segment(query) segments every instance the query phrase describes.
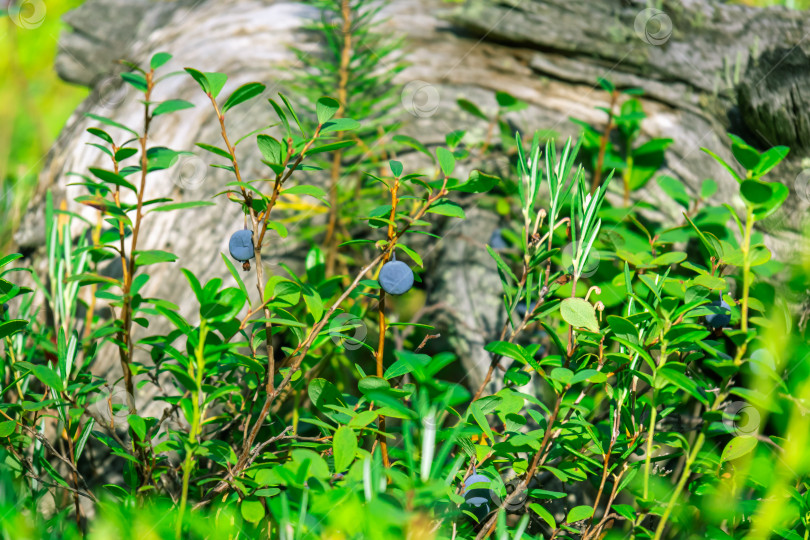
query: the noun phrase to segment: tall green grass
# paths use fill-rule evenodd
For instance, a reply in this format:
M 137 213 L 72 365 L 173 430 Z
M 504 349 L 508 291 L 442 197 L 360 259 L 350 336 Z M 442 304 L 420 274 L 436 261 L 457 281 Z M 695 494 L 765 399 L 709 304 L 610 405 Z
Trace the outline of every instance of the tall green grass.
M 67 27 L 60 19 L 65 12 L 81 4 L 81 0 L 48 0 L 42 24 L 33 28 L 20 28 L 4 11 L 0 21 L 0 104 L 0 175 L 0 247 L 6 250 L 11 242 L 11 235 L 35 189 L 45 154 L 75 107 L 88 93 L 87 89 L 66 83 L 59 79 L 54 69 L 54 60 L 58 47 L 58 36 Z

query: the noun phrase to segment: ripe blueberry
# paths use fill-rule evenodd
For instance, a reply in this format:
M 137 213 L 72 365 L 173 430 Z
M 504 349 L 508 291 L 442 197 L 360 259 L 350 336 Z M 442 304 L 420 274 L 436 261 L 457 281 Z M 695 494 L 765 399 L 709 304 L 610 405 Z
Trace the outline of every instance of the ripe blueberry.
M 382 289 L 387 293 L 393 295 L 400 295 L 405 293 L 413 286 L 414 280 L 414 274 L 407 264 L 401 261 L 392 260 L 384 264 L 379 274 L 378 281 Z
M 464 484 L 465 489 L 464 496 L 466 502 L 471 505 L 478 506 L 488 503 L 490 500 L 489 485 L 491 481 L 487 476 L 480 474 L 472 474 L 467 479 Z M 470 487 L 476 485 L 478 486 L 470 489 Z
M 496 228 L 491 235 L 489 242 L 490 247 L 495 250 L 500 249 L 505 249 L 509 247 L 502 234 L 500 228 Z
M 489 513 L 490 509 L 489 503 L 493 500 L 494 493 L 490 490 L 491 479 L 484 475 L 475 473 L 468 477 L 464 484 L 464 499 L 469 511 L 480 521 L 485 516 Z
M 236 232 L 232 235 L 229 241 L 229 248 L 230 254 L 236 261 L 245 262 L 255 257 L 253 241 L 253 232 L 247 229 L 243 229 Z
M 720 312 L 710 314 L 705 317 L 707 324 L 712 328 L 716 329 L 725 327 L 729 325 L 731 318 L 729 304 L 722 300 L 716 300 L 708 304 L 712 307 L 720 308 Z

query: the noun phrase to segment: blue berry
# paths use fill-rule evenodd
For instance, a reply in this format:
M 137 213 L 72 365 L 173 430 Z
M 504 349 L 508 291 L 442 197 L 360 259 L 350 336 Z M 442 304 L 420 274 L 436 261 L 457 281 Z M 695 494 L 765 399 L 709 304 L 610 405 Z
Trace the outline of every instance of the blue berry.
M 494 493 L 490 488 L 491 481 L 487 476 L 479 474 L 473 474 L 464 482 L 464 487 L 465 509 L 476 517 L 479 522 L 490 512 L 490 503 L 495 500 Z M 471 486 L 477 485 L 476 488 Z
M 716 300 L 708 304 L 712 307 L 720 308 L 722 311 L 718 313 L 713 313 L 706 316 L 706 323 L 712 328 L 716 329 L 725 327 L 729 325 L 731 318 L 729 304 L 722 300 Z
M 379 274 L 378 281 L 382 289 L 387 293 L 393 295 L 400 295 L 405 293 L 413 286 L 414 280 L 414 276 L 413 272 L 408 265 L 401 261 L 392 260 L 384 264 Z
M 491 481 L 487 476 L 480 474 L 471 474 L 464 483 L 465 490 L 464 494 L 465 502 L 473 506 L 479 506 L 490 502 L 490 490 L 488 486 L 490 485 Z M 469 488 L 477 483 L 478 487 Z M 486 487 L 482 485 L 486 483 Z
M 489 240 L 489 244 L 492 249 L 505 249 L 509 247 L 501 232 L 501 228 L 496 228 L 493 232 Z
M 230 254 L 236 261 L 245 262 L 254 258 L 253 232 L 247 229 L 243 229 L 236 232 L 232 235 L 229 241 L 229 248 Z

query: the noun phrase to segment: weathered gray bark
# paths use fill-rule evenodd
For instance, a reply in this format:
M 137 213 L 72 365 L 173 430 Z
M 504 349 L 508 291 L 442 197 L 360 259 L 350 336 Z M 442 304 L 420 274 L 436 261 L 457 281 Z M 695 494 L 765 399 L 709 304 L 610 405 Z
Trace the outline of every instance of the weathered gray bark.
M 731 161 L 725 131 L 734 130 L 752 142 L 796 145 L 789 162 L 775 171 L 772 178 L 803 190 L 804 197 L 790 197 L 784 219 L 771 220 L 795 230 L 807 208 L 806 186 L 793 184 L 801 168 L 802 150 L 809 148 L 807 76 L 804 34 L 810 20 L 807 12 L 731 6 L 712 1 L 664 2 L 661 13 L 647 21 L 644 2 L 559 0 L 472 0 L 457 9 L 438 0 L 395 0 L 388 9 L 387 31 L 404 34 L 411 64 L 397 82 L 425 81 L 428 111 L 404 100 L 401 115 L 407 132 L 427 144 L 442 144 L 445 132 L 466 127 L 472 137 L 483 138 L 487 126 L 460 111 L 454 101 L 463 96 L 492 112 L 495 90 L 505 90 L 529 103 L 529 108 L 510 120 L 526 134 L 535 129 L 555 129 L 565 136 L 578 133 L 569 116 L 601 125 L 606 116 L 593 108 L 607 105 L 607 96 L 595 84 L 597 77 L 606 77 L 621 87 L 642 87 L 646 113 L 642 136 L 674 138 L 663 172 L 681 178 L 694 194 L 704 178 L 715 178 L 720 186 L 716 201 L 736 202 L 737 184 L 699 147 L 707 147 Z M 174 54 L 168 70 L 189 66 L 229 74 L 228 90 L 254 79 L 268 84 L 267 98 L 281 88 L 296 63 L 286 47 L 292 43 L 318 50 L 312 34 L 300 31 L 302 22 L 316 14 L 305 4 L 249 0 L 205 1 L 90 0 L 65 18 L 75 31 L 64 36 L 57 67 L 63 79 L 94 86 L 95 92 L 76 110 L 48 157 L 40 181 L 40 191 L 15 239 L 41 263 L 43 192 L 52 190 L 57 200 L 78 195 L 65 173 L 105 165 L 102 154 L 87 145 L 86 128 L 96 124 L 82 115 L 93 111 L 134 126 L 140 125 L 142 113 L 134 89 L 119 86 L 111 77 L 120 70 L 112 61 L 120 57 L 143 63 L 158 50 Z M 490 357 L 480 347 L 499 330 L 500 286 L 483 244 L 496 225 L 495 216 L 471 209 L 469 219 L 443 232 L 444 239 L 429 250 L 430 277 L 426 274 L 429 301 L 451 301 L 461 322 L 449 324 L 473 385 L 478 385 Z M 176 264 L 151 267 L 146 295 L 169 298 L 188 315 L 196 309 L 179 267 L 189 268 L 203 280 L 216 276 L 231 279 L 220 259 L 230 233 L 243 224 L 237 207 L 220 199 L 215 207 L 149 216 L 140 245 L 147 249 L 171 249 L 181 258 Z M 177 96 L 195 103 L 197 108 L 156 121 L 153 142 L 177 149 L 194 149 L 194 142 L 219 143 L 219 128 L 202 93 L 188 77 L 176 77 L 161 85 L 156 100 Z M 223 170 L 206 168 L 208 157 L 202 154 L 174 171 L 151 178 L 146 198 L 172 196 L 181 200 L 209 199 L 229 179 Z M 230 113 L 228 125 L 243 133 L 274 121 L 264 99 Z M 287 243 L 271 238 L 269 268 L 282 257 L 294 265 L 304 249 L 293 236 Z M 659 206 L 665 219 L 676 220 L 679 213 L 652 182 L 638 196 Z M 240 147 L 241 166 L 249 178 L 263 170 L 256 150 L 248 143 Z M 771 245 L 781 252 L 796 243 L 796 233 L 778 233 L 772 226 Z M 87 214 L 93 212 L 73 205 L 69 208 Z M 416 167 L 417 156 L 403 156 Z M 779 51 L 793 51 L 786 61 Z

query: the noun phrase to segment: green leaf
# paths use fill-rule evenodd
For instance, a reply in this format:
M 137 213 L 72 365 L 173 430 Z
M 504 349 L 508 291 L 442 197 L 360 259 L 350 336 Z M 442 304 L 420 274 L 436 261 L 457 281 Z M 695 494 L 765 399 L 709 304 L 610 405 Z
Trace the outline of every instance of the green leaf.
M 215 146 L 210 145 L 203 143 L 196 143 L 196 147 L 197 146 L 207 151 L 217 155 L 224 158 L 229 161 L 231 161 L 231 156 L 228 151 Z
M 12 420 L 0 422 L 0 437 L 8 437 L 12 433 L 13 433 L 16 426 L 16 422 Z
M 394 160 L 389 160 L 389 166 L 391 171 L 394 177 L 398 177 L 402 175 L 403 170 L 403 166 L 401 162 Z
M 284 126 L 286 134 L 288 138 L 292 136 L 290 125 L 286 115 L 281 108 L 273 99 L 269 98 L 268 101 L 271 105 L 279 118 L 282 122 Z
M 237 283 L 237 284 L 244 294 L 250 305 L 250 297 L 247 290 L 245 285 L 239 273 L 236 268 L 227 256 L 222 252 L 221 255 L 229 271 Z
M 431 213 L 464 219 L 465 215 L 463 208 L 457 203 L 444 199 L 443 199 L 433 203 L 427 211 Z
M 477 400 L 470 405 L 470 411 L 475 421 L 482 430 L 491 441 L 494 441 L 494 435 L 486 419 L 486 416 Z
M 184 209 L 215 205 L 215 203 L 208 201 L 187 201 L 185 202 L 172 203 L 159 206 L 155 207 L 150 210 L 150 212 L 161 212 Z
M 120 162 L 131 157 L 136 154 L 138 150 L 134 148 L 120 148 L 116 151 L 114 156 L 116 160 Z
M 286 238 L 288 234 L 287 229 L 283 223 L 277 221 L 269 220 L 267 222 L 267 229 L 275 230 L 281 238 Z
M 700 192 L 700 196 L 702 199 L 706 199 L 710 197 L 716 193 L 718 188 L 717 183 L 711 179 L 707 179 L 702 182 Z
M 23 255 L 19 253 L 13 253 L 0 257 L 0 268 L 1 268 L 14 261 L 23 258 Z
M 141 92 L 146 92 L 148 88 L 148 84 L 146 78 L 142 74 L 138 73 L 122 73 L 121 78 Z
M 718 257 L 719 255 L 717 249 L 702 232 L 689 217 L 686 213 L 682 213 L 685 219 L 696 233 L 699 239 L 707 251 L 711 256 Z
M 497 185 L 502 180 L 498 177 L 489 175 L 477 170 L 473 170 L 470 174 L 468 181 L 462 184 L 448 188 L 454 191 L 469 193 L 479 193 L 488 192 Z
M 571 509 L 568 514 L 566 518 L 566 523 L 572 523 L 590 518 L 593 514 L 593 507 L 586 505 L 578 506 Z
M 319 99 L 316 104 L 316 114 L 319 124 L 323 124 L 331 119 L 336 114 L 340 107 L 340 103 L 334 98 L 324 96 Z
M 434 157 L 427 148 L 420 142 L 412 137 L 404 135 L 395 135 L 392 137 L 392 141 L 409 146 L 422 153 L 431 159 L 431 161 L 435 161 Z
M 144 419 L 139 416 L 134 414 L 127 415 L 127 420 L 129 424 L 133 430 L 140 440 L 144 440 L 146 436 L 146 423 Z
M 416 366 L 412 363 L 408 357 L 404 359 L 399 359 L 386 369 L 382 377 L 387 380 L 404 375 L 413 371 Z
M 160 103 L 154 110 L 152 113 L 153 116 L 156 116 L 194 107 L 194 105 L 187 101 L 179 99 L 171 99 Z
M 86 116 L 107 125 L 121 129 L 130 133 L 138 138 L 138 133 L 134 130 L 124 125 L 102 116 L 91 113 L 85 113 L 85 117 Z
M 502 91 L 497 91 L 495 96 L 499 107 L 504 108 L 514 107 L 519 104 L 519 100 L 510 94 Z
M 790 193 L 789 188 L 783 184 L 776 182 L 770 184 L 772 191 L 772 195 L 766 204 L 754 211 L 754 216 L 756 220 L 762 220 L 769 216 L 779 209 L 787 199 Z
M 658 370 L 657 375 L 662 379 L 670 382 L 683 391 L 687 392 L 697 400 L 708 405 L 708 401 L 706 397 L 699 392 L 697 383 L 692 379 L 672 365 L 668 364 Z
M 712 157 L 726 169 L 738 182 L 738 183 L 742 183 L 743 180 L 735 170 L 721 158 L 713 152 L 704 147 L 700 149 Z
M 338 473 L 345 471 L 351 464 L 354 459 L 358 446 L 357 436 L 352 429 L 346 426 L 341 426 L 335 433 L 333 437 L 333 451 L 335 472 Z
M 539 504 L 537 503 L 531 503 L 527 505 L 529 509 L 535 512 L 552 530 L 556 529 L 556 523 L 554 518 L 551 513 Z
M 8 321 L 0 322 L 0 339 L 4 338 L 18 332 L 26 327 L 29 321 L 25 320 L 14 319 Z
M 502 341 L 492 341 L 485 346 L 485 350 L 491 353 L 496 354 L 517 360 L 523 363 L 528 363 L 528 359 L 532 357 L 524 347 L 518 344 Z
M 743 199 L 749 204 L 753 206 L 758 206 L 766 204 L 770 199 L 773 193 L 771 188 L 771 184 L 756 180 L 746 180 L 742 182 L 740 189 L 740 193 Z
M 661 175 L 656 180 L 662 190 L 674 200 L 688 210 L 691 200 L 682 182 L 675 178 L 665 175 Z
M 92 127 L 85 130 L 89 133 L 101 139 L 110 144 L 113 144 L 114 141 L 110 135 L 104 131 L 98 128 L 92 128 Z
M 211 93 L 214 98 L 218 97 L 219 94 L 226 83 L 228 78 L 226 74 L 217 72 L 206 72 L 205 74 L 210 85 L 210 89 Z
M 568 384 L 572 382 L 574 375 L 572 371 L 566 368 L 560 367 L 552 369 L 549 376 L 554 380 L 556 380 L 564 384 Z
M 492 249 L 488 244 L 486 248 L 491 257 L 495 260 L 496 264 L 503 275 L 511 278 L 516 285 L 518 281 L 515 275 L 499 254 Z
M 687 258 L 687 253 L 679 252 L 675 252 L 670 252 L 664 253 L 660 255 L 651 261 L 650 264 L 654 265 L 663 266 L 667 266 L 679 263 L 683 261 Z
M 198 84 L 205 93 L 209 95 L 211 88 L 210 83 L 206 75 L 199 71 L 195 69 L 191 68 L 183 68 Z
M 560 310 L 562 318 L 569 324 L 576 328 L 585 328 L 593 332 L 599 332 L 599 326 L 596 317 L 594 306 L 584 299 L 578 298 L 566 298 L 561 303 Z
M 135 186 L 126 180 L 120 175 L 114 172 L 91 167 L 89 170 L 93 175 L 105 182 L 127 188 L 137 193 L 137 190 Z
M 376 411 L 368 410 L 364 410 L 359 413 L 354 417 L 352 419 L 349 424 L 350 427 L 361 428 L 366 426 L 376 419 L 378 415 Z
M 173 262 L 177 260 L 177 256 L 169 252 L 158 250 L 145 250 L 143 251 L 139 250 L 135 252 L 135 264 L 138 266 L 145 266 L 158 263 L 167 262 Z
M 725 462 L 737 459 L 753 451 L 757 444 L 757 438 L 750 436 L 738 436 L 729 441 L 723 450 L 721 456 L 721 462 Z
M 222 107 L 222 113 L 224 113 L 233 107 L 256 97 L 260 95 L 265 89 L 265 85 L 257 82 L 252 82 L 241 86 L 234 91 L 228 98 Z
M 326 152 L 332 151 L 353 146 L 358 143 L 354 140 L 346 140 L 344 141 L 340 141 L 327 144 L 317 147 L 311 148 L 308 150 L 306 155 L 311 155 Z
M 754 170 L 758 165 L 760 160 L 760 156 L 759 152 L 749 145 L 741 138 L 733 134 L 728 134 L 732 141 L 732 153 L 737 161 L 747 170 Z
M 162 66 L 172 58 L 171 54 L 164 52 L 159 52 L 152 56 L 150 63 L 150 67 L 155 70 Z
M 448 177 L 452 174 L 455 168 L 455 159 L 453 155 L 450 151 L 442 147 L 436 148 L 436 155 L 442 171 L 445 176 Z
M 120 281 L 110 277 L 90 272 L 90 273 L 75 274 L 65 278 L 64 282 L 78 282 L 82 285 L 85 285 L 95 283 L 108 283 L 119 286 L 123 285 Z
M 415 251 L 406 245 L 398 243 L 394 247 L 400 249 L 409 255 L 411 258 L 418 266 L 423 267 L 423 261 L 420 255 Z
M 445 139 L 447 147 L 454 151 L 463 138 L 466 132 L 463 130 L 454 130 L 446 135 Z
M 462 98 L 457 100 L 457 103 L 461 109 L 478 118 L 483 120 L 488 121 L 489 119 L 475 104 L 468 100 Z
M 303 134 L 304 132 L 303 128 L 294 109 L 288 99 L 283 94 L 279 93 L 278 95 L 284 103 L 287 109 L 293 118 L 301 133 Z
M 609 315 L 607 318 L 608 325 L 615 335 L 631 342 L 638 342 L 638 330 L 636 326 L 626 318 L 614 315 Z
M 44 384 L 58 391 L 64 390 L 61 378 L 57 372 L 45 365 L 40 364 L 34 366 L 32 372 L 38 380 L 39 380 Z
M 261 501 L 256 497 L 249 497 L 244 499 L 243 499 L 240 505 L 240 511 L 243 518 L 250 523 L 259 523 L 265 516 L 265 509 Z
M 357 121 L 349 118 L 342 118 L 331 120 L 323 124 L 319 133 L 323 134 L 331 132 L 352 130 L 360 128 L 361 124 Z
M 778 209 L 787 198 L 789 191 L 787 187 L 780 183 L 770 183 L 757 180 L 746 180 L 741 183 L 740 193 L 745 202 L 755 208 L 755 217 L 758 219 L 763 219 Z
M 154 171 L 167 169 L 176 164 L 180 155 L 194 155 L 190 152 L 176 151 L 166 147 L 158 146 L 147 149 L 147 166 L 149 172 Z M 131 171 L 140 171 L 140 166 L 136 167 L 126 168 Z M 123 170 L 122 174 L 127 175 Z
M 319 378 L 315 378 L 310 383 L 308 389 L 309 398 L 318 410 L 327 414 L 333 412 L 326 405 L 344 405 L 341 395 L 336 386 L 325 379 Z
M 766 174 L 783 160 L 789 154 L 789 148 L 785 146 L 777 146 L 769 149 L 761 154 L 759 164 L 754 168 L 753 172 L 754 176 L 758 178 Z
M 665 152 L 667 148 L 673 141 L 672 139 L 659 138 L 655 138 L 643 144 L 632 151 L 632 166 L 629 183 L 632 190 L 642 188 L 649 180 L 660 168 L 664 161 Z
M 269 135 L 261 134 L 257 136 L 257 144 L 259 149 L 265 160 L 273 164 L 282 164 L 284 159 L 282 153 L 282 146 L 280 142 Z

